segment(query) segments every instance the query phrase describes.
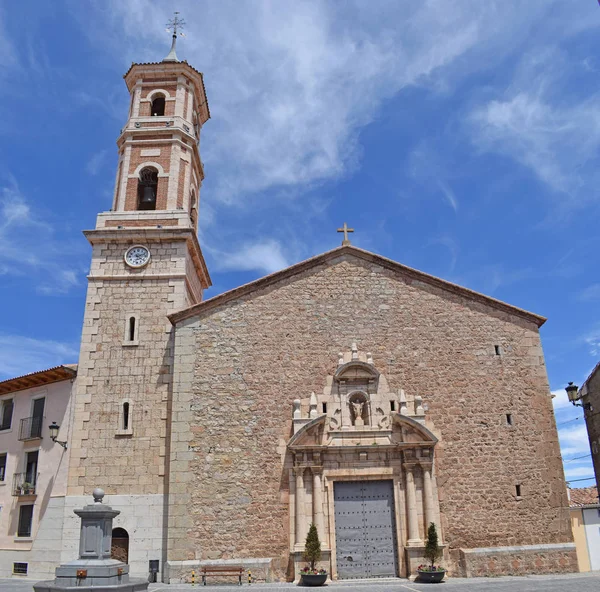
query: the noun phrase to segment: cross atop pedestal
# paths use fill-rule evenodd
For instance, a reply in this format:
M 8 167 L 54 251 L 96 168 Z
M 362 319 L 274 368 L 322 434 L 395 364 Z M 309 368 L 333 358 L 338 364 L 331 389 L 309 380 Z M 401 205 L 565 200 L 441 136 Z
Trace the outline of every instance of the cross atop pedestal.
M 343 228 L 338 228 L 337 231 L 338 233 L 343 232 L 344 234 L 344 238 L 342 242 L 342 246 L 347 246 L 352 244 L 348 238 L 348 233 L 353 233 L 354 229 L 348 227 L 346 222 L 344 222 L 344 224 Z

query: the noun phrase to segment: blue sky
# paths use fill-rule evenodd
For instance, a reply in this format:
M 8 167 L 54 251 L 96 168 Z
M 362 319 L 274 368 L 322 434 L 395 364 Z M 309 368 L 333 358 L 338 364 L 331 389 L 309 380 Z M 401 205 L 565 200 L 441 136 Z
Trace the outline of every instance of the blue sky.
M 77 359 L 90 250 L 80 230 L 94 227 L 96 213 L 110 209 L 116 165 L 115 139 L 127 115 L 128 95 L 122 77 L 132 61 L 158 61 L 168 52 L 170 40 L 164 24 L 179 9 L 188 23 L 177 53 L 204 73 L 212 118 L 204 127 L 201 148 L 207 176 L 201 194 L 200 239 L 215 286 L 205 295 L 211 296 L 334 247 L 341 241 L 335 230 L 345 221 L 355 228 L 353 244 L 550 318 L 541 331 L 556 411 L 568 479 L 592 476 L 589 458 L 571 460 L 590 453 L 581 412 L 567 404 L 562 389 L 569 379 L 581 384 L 600 358 L 600 275 L 598 270 L 600 194 L 600 8 L 596 0 L 389 0 L 345 2 L 232 0 L 163 2 L 145 0 L 57 1 L 24 0 L 0 6 L 0 166 L 0 379 Z

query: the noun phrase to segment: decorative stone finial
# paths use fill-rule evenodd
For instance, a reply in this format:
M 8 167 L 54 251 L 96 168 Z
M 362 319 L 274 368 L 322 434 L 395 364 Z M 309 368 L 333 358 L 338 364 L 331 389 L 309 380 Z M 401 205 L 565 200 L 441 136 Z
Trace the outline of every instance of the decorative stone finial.
M 399 396 L 399 400 L 400 406 L 399 413 L 402 415 L 408 415 L 407 399 L 405 393 L 403 389 L 400 389 Z
M 373 365 L 373 359 L 372 354 L 373 353 L 369 352 L 367 354 L 367 363 Z
M 338 355 L 338 365 L 340 366 L 344 364 L 344 356 L 342 352 L 339 352 Z
M 293 402 L 293 419 L 301 419 L 301 400 L 296 398 Z
M 423 407 L 422 400 L 423 402 L 422 396 L 418 395 L 417 394 L 414 398 L 415 408 L 415 415 L 417 416 L 421 416 L 425 415 L 425 411 Z
M 94 499 L 94 503 L 101 504 L 105 495 L 105 493 L 103 489 L 99 488 L 95 488 L 92 493 Z
M 352 355 L 352 360 L 357 360 L 358 358 L 358 350 L 357 345 L 356 343 L 352 343 L 351 349 Z
M 317 400 L 316 396 L 314 392 L 312 392 L 310 398 L 310 406 L 309 417 L 312 418 L 316 418 L 317 416 Z

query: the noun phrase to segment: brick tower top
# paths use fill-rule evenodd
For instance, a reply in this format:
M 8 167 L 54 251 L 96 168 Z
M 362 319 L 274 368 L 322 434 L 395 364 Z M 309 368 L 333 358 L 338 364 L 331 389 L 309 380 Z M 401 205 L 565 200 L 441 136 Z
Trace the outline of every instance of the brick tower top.
M 201 128 L 210 116 L 202 74 L 186 62 L 177 60 L 174 35 L 171 53 L 160 63 L 134 63 L 123 77 L 131 96 L 128 119 L 118 138 L 119 160 L 112 209 L 99 215 L 96 228 L 156 227 L 173 226 L 197 229 L 199 194 L 204 174 L 199 148 Z

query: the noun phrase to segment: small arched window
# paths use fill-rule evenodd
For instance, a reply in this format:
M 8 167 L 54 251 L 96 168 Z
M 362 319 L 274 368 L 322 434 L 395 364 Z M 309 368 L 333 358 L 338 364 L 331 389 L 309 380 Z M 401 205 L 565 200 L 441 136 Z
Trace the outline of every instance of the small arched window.
M 154 168 L 146 167 L 140 173 L 138 183 L 138 210 L 156 210 L 156 203 L 158 179 L 158 173 Z
M 164 116 L 165 112 L 165 96 L 160 94 L 155 96 L 156 97 L 152 100 L 151 109 L 151 116 Z

